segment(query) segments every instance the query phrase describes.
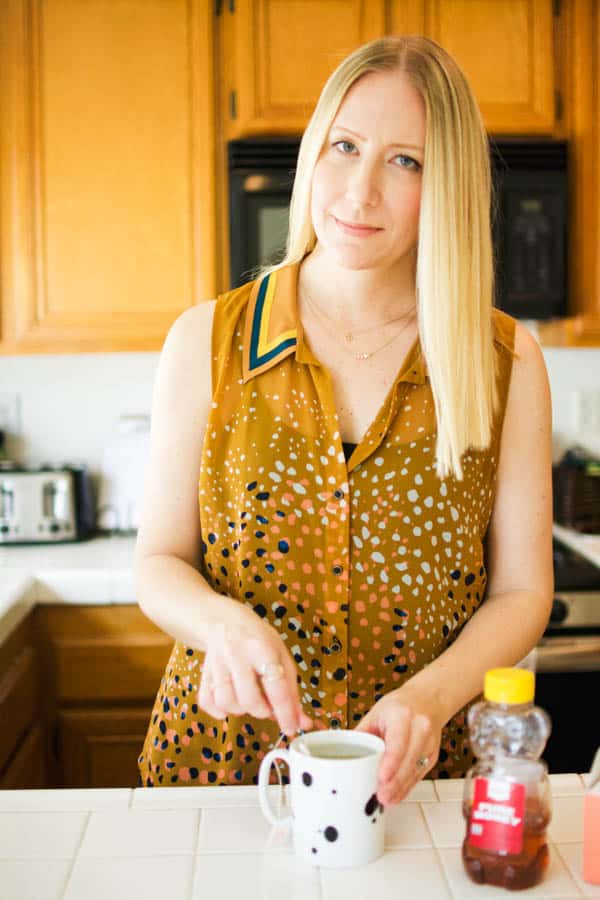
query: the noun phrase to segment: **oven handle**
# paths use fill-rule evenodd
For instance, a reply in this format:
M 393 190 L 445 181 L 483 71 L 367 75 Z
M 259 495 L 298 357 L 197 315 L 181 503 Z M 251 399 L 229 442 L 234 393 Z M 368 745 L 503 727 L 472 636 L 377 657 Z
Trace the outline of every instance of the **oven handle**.
M 600 671 L 600 636 L 592 636 L 554 637 L 543 638 L 536 648 L 536 668 L 539 673 L 554 673 L 585 672 Z

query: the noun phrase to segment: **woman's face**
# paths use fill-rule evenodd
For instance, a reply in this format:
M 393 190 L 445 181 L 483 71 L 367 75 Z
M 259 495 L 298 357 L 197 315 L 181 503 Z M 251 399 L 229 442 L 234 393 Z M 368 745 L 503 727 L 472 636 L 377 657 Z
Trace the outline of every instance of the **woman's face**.
M 366 74 L 350 88 L 338 110 L 313 173 L 311 204 L 312 221 L 320 248 L 333 255 L 338 264 L 349 269 L 391 268 L 417 246 L 425 138 L 425 107 L 421 96 L 402 72 Z M 343 224 L 373 226 L 367 230 L 350 230 Z

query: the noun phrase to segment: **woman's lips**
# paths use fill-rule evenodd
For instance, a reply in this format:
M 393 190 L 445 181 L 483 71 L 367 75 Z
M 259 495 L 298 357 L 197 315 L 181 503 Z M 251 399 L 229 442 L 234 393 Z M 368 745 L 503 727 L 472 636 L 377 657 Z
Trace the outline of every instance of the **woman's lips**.
M 343 221 L 338 219 L 334 216 L 336 223 L 345 234 L 356 236 L 369 236 L 383 229 L 375 227 L 352 225 Z

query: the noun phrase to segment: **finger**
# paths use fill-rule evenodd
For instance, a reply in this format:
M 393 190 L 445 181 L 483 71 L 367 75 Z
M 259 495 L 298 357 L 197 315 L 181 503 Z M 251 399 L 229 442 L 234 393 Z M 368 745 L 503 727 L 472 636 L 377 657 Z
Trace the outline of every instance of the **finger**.
M 261 682 L 256 673 L 246 661 L 232 656 L 228 660 L 237 699 L 244 712 L 257 718 L 275 718 L 275 713 L 266 695 L 263 690 Z
M 382 788 L 381 793 L 386 799 L 388 805 L 399 802 L 426 773 L 433 766 L 435 759 L 435 741 L 432 731 L 431 723 L 428 717 L 421 714 L 417 714 L 411 718 L 409 740 L 401 763 L 397 770 Z M 417 759 L 429 757 L 428 765 L 420 767 L 417 763 Z
M 409 744 L 410 736 L 410 727 L 411 711 L 405 707 L 400 707 L 393 712 L 394 719 L 385 727 L 384 733 L 380 735 L 384 738 L 385 750 L 378 773 L 379 785 L 385 785 L 394 777 L 401 767 Z
M 283 667 L 283 673 L 275 678 L 264 677 L 260 678 L 263 691 L 274 712 L 282 732 L 289 736 L 294 735 L 298 730 L 301 717 L 300 705 L 296 680 L 296 669 L 287 652 L 285 654 L 273 655 L 267 658 L 253 659 L 255 672 L 259 675 L 263 662 L 267 664 L 268 668 L 275 667 L 279 665 Z
M 225 712 L 217 707 L 214 698 L 211 688 L 206 686 L 206 684 L 201 683 L 200 689 L 198 693 L 198 706 L 210 715 L 212 718 L 221 719 L 225 718 L 226 714 Z M 202 680 L 206 683 L 206 678 Z
M 227 715 L 225 711 L 217 706 L 214 696 L 212 685 L 212 669 L 211 658 L 207 656 L 204 663 L 203 668 L 198 695 L 198 705 L 208 713 L 212 717 L 218 719 L 222 719 Z
M 239 702 L 232 674 L 229 663 L 217 652 L 211 660 L 212 690 L 216 706 L 231 714 L 238 715 L 244 714 L 245 710 Z

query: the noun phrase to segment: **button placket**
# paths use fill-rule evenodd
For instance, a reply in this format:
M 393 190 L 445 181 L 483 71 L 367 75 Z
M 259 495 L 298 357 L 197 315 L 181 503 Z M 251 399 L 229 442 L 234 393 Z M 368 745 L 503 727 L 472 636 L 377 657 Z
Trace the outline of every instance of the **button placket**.
M 331 679 L 330 683 L 333 689 L 332 697 L 340 698 L 341 694 L 345 696 L 345 704 L 337 706 L 338 714 L 332 717 L 330 725 L 335 721 L 337 727 L 348 728 L 348 686 L 347 677 L 342 680 L 333 678 L 333 673 L 343 668 L 347 674 L 349 637 L 348 630 L 349 576 L 350 510 L 350 496 L 346 463 L 344 458 L 344 462 L 339 464 L 337 474 L 338 482 L 333 492 L 333 498 L 340 513 L 344 513 L 343 520 L 339 519 L 337 529 L 329 531 L 332 545 L 337 537 L 342 555 L 332 561 L 331 570 L 334 595 L 339 601 L 338 611 L 334 617 L 336 632 L 329 646 L 331 669 L 329 675 Z M 343 539 L 339 540 L 342 533 Z

